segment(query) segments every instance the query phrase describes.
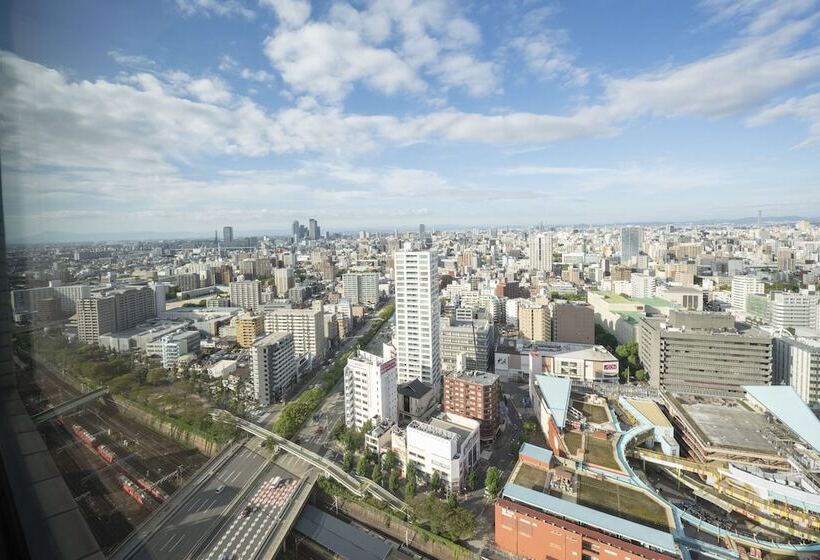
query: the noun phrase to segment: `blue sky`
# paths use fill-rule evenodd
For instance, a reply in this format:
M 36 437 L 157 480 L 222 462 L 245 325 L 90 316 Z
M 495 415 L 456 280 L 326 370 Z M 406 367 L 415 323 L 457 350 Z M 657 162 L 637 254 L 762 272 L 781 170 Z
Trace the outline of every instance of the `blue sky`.
M 42 232 L 208 232 L 229 223 L 240 234 L 285 231 L 293 219 L 317 218 L 330 231 L 445 225 L 508 225 L 674 221 L 784 215 L 820 216 L 820 1 L 706 0 L 699 2 L 464 2 L 432 0 L 308 2 L 304 0 L 173 0 L 134 3 L 16 0 L 4 3 L 0 39 L 0 124 L 6 220 L 10 238 L 28 238 Z

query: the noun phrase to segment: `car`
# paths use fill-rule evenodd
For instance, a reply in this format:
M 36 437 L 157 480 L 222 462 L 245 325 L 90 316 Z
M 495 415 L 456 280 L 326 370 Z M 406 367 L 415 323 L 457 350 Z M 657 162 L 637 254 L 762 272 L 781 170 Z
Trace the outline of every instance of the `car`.
M 215 491 L 215 493 L 219 494 L 220 493 L 225 489 L 225 485 L 223 484 L 221 484 Z
M 250 515 L 254 510 L 254 509 L 251 505 L 247 505 L 243 510 L 241 514 L 241 517 L 246 517 Z

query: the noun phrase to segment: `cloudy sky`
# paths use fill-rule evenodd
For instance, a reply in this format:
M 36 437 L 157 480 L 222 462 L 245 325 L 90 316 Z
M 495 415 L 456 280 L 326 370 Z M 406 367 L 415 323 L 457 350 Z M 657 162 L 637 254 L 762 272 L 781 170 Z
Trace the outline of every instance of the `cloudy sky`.
M 769 215 L 820 216 L 820 0 L 715 0 L 670 2 L 386 0 L 382 1 L 230 0 L 160 0 L 140 2 L 9 0 L 0 13 L 0 135 L 6 223 L 12 240 L 43 232 L 207 232 L 233 224 L 237 234 L 286 231 L 293 219 L 316 217 L 326 230 L 459 225 L 508 225 L 675 221 Z

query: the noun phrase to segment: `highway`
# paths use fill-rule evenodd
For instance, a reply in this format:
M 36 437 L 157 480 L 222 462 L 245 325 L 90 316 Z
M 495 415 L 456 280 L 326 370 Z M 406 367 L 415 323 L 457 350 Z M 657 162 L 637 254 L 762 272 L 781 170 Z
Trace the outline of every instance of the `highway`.
M 183 560 L 197 547 L 206 536 L 212 533 L 232 504 L 269 464 L 268 459 L 245 446 L 214 472 L 208 476 L 206 482 L 195 492 L 188 496 L 162 524 L 160 528 L 141 539 L 137 547 L 121 557 L 138 560 L 175 559 Z M 223 485 L 224 489 L 217 493 L 217 489 Z

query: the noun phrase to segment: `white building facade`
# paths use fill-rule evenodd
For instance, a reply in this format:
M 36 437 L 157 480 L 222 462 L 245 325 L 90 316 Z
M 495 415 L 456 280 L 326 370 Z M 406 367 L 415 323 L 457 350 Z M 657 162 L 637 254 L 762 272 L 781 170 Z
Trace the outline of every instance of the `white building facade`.
M 395 308 L 398 383 L 405 383 L 416 379 L 436 387 L 440 386 L 440 309 L 437 268 L 433 254 L 428 251 L 399 251 L 394 254 L 395 264 L 396 301 Z
M 396 359 L 386 359 L 360 350 L 348 359 L 344 372 L 345 422 L 348 427 L 359 429 L 369 420 L 375 423 L 379 421 L 398 422 L 397 387 Z
M 253 384 L 253 393 L 255 398 L 261 405 L 266 406 L 277 400 L 281 400 L 296 381 L 297 367 L 293 336 L 286 332 L 278 332 L 269 334 L 255 342 L 249 350 L 251 359 L 251 380 Z

